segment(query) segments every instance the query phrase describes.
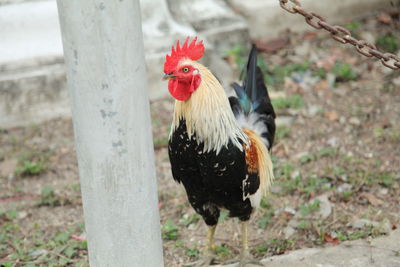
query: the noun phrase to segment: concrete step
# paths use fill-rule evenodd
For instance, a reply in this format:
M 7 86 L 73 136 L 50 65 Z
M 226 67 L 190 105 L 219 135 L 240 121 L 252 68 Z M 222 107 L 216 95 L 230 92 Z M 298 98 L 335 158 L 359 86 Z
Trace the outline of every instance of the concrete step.
M 65 83 L 65 72 L 62 59 L 63 55 L 56 0 L 36 0 L 16 1 L 0 0 L 0 23 L 2 30 L 0 37 L 0 96 L 0 127 L 10 127 L 35 123 L 61 116 L 66 117 L 70 116 L 68 96 Z M 168 94 L 166 82 L 161 79 L 163 72 L 163 65 L 166 54 L 170 52 L 171 45 L 178 39 L 183 40 L 187 36 L 197 35 L 205 41 L 207 51 L 203 63 L 210 67 L 221 80 L 226 84 L 232 81 L 232 73 L 227 65 L 217 53 L 221 54 L 233 44 L 239 42 L 246 42 L 247 28 L 244 20 L 239 16 L 234 14 L 224 2 L 219 0 L 193 1 L 194 7 L 186 1 L 178 1 L 154 0 L 150 1 L 142 0 L 142 23 L 146 55 L 147 75 L 150 99 L 162 98 Z M 194 20 L 188 12 L 184 21 L 177 13 L 170 13 L 180 7 L 182 11 L 190 7 L 195 9 L 204 10 L 210 7 L 219 11 L 202 16 L 197 16 Z

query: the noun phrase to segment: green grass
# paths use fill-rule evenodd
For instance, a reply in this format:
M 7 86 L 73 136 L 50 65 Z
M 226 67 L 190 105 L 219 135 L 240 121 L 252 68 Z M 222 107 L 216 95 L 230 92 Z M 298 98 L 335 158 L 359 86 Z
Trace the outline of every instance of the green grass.
M 345 24 L 344 27 L 348 29 L 351 33 L 353 36 L 357 37 L 359 34 L 361 24 L 362 26 L 361 22 L 357 21 L 352 21 L 352 22 Z
M 290 134 L 291 128 L 285 125 L 279 125 L 276 129 L 275 137 L 279 140 L 285 139 L 286 138 L 290 136 Z
M 77 232 L 80 228 L 74 227 L 64 232 L 59 232 L 49 237 L 44 232 L 38 231 L 31 233 L 28 239 L 23 237 L 24 230 L 16 223 L 14 216 L 10 216 L 8 221 L 3 222 L 0 226 L 0 259 L 0 266 L 47 266 L 51 267 L 66 266 L 78 266 L 85 267 L 89 266 L 86 259 L 87 253 L 87 241 L 79 241 L 71 238 L 71 235 Z M 1 214 L 10 214 L 9 210 L 7 212 Z
M 30 151 L 25 152 L 21 155 L 20 156 L 18 160 L 18 165 L 15 171 L 16 174 L 22 176 L 30 176 L 37 175 L 42 173 L 48 169 L 48 163 L 49 159 L 53 152 L 49 151 L 30 150 Z
M 383 52 L 396 53 L 400 47 L 398 38 L 390 33 L 383 36 L 381 36 L 377 39 L 376 44 L 379 49 L 383 50 Z
M 214 250 L 217 256 L 220 260 L 223 260 L 229 258 L 232 254 L 231 250 L 225 247 L 221 246 L 216 245 L 218 246 L 215 246 Z
M 284 253 L 289 250 L 291 250 L 295 248 L 295 241 L 290 239 L 273 239 L 259 245 L 256 247 L 254 252 L 259 256 L 265 256 L 266 254 L 279 255 Z
M 348 81 L 355 80 L 358 78 L 358 74 L 355 72 L 353 70 L 351 65 L 347 63 L 341 61 L 337 61 L 332 69 L 332 71 L 336 76 L 336 81 L 339 82 L 344 82 Z
M 57 196 L 56 195 L 53 187 L 49 186 L 45 186 L 42 190 L 41 193 L 39 205 L 42 206 L 48 206 L 52 207 L 59 206 L 61 202 L 59 197 Z
M 200 254 L 200 251 L 196 248 L 191 249 L 187 248 L 185 253 L 187 257 L 188 256 L 190 258 L 198 258 Z
M 179 227 L 176 225 L 175 225 L 173 221 L 169 220 L 162 225 L 161 233 L 162 231 L 162 238 L 165 240 L 177 240 L 179 233 L 178 234 Z
M 179 221 L 180 224 L 186 227 L 187 227 L 191 224 L 194 224 L 198 222 L 201 218 L 201 216 L 197 214 L 194 214 L 190 216 L 183 216 Z
M 304 217 L 309 215 L 319 210 L 320 208 L 320 200 L 317 199 L 312 202 L 313 203 L 308 204 L 304 204 L 300 206 L 300 214 Z
M 273 106 L 275 110 L 288 109 L 286 108 L 295 109 L 299 109 L 303 107 L 304 105 L 304 100 L 302 96 L 298 94 L 295 94 L 288 97 L 281 97 L 273 98 L 271 101 Z

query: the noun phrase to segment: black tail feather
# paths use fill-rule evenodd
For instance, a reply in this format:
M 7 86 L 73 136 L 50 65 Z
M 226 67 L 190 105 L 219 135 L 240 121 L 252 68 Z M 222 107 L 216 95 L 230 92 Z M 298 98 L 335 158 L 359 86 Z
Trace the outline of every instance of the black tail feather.
M 236 83 L 232 84 L 237 96 L 228 98 L 236 118 L 242 113 L 248 117 L 251 112 L 259 114 L 259 118 L 256 123 L 260 122 L 266 125 L 267 131 L 262 133 L 261 136 L 268 141 L 268 148 L 270 149 L 274 140 L 275 130 L 275 121 L 276 115 L 272 106 L 268 92 L 264 82 L 263 74 L 261 70 L 257 65 L 257 50 L 255 45 L 252 45 L 248 60 L 245 77 L 242 86 Z

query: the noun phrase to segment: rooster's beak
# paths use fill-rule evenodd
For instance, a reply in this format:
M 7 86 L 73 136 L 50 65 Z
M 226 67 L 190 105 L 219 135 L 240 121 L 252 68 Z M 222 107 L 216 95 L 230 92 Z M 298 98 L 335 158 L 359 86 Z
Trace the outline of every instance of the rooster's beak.
M 163 80 L 170 80 L 175 78 L 176 76 L 171 73 L 167 74 L 166 73 L 163 77 Z

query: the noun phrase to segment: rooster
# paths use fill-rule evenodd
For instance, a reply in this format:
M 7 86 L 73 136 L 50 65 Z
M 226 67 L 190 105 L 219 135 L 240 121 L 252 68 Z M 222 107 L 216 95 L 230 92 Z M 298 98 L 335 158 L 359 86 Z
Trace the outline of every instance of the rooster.
M 190 204 L 198 214 L 200 214 L 208 227 L 207 239 L 202 258 L 196 265 L 201 266 L 208 266 L 213 260 L 214 235 L 221 209 L 229 210 L 229 217 L 237 217 L 242 225 L 240 267 L 254 262 L 248 248 L 248 222 L 253 212 L 259 207 L 262 196 L 267 193 L 273 179 L 273 170 L 270 154 L 275 132 L 275 114 L 264 82 L 262 73 L 257 64 L 257 53 L 254 44 L 249 56 L 245 78 L 242 86 L 236 83 L 232 85 L 238 97 L 227 97 L 225 91 L 214 75 L 204 66 L 197 61 L 203 56 L 204 48 L 202 41 L 197 42 L 197 37 L 189 42 L 189 36 L 181 47 L 179 41 L 166 58 L 164 65 L 164 79 L 168 79 L 168 90 L 176 100 L 168 147 L 169 156 L 174 180 L 184 185 Z

